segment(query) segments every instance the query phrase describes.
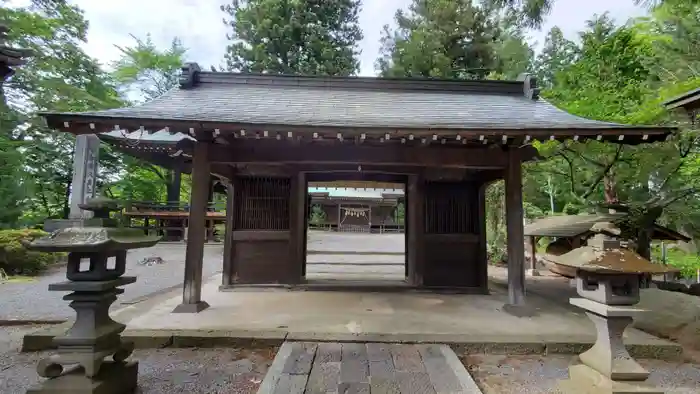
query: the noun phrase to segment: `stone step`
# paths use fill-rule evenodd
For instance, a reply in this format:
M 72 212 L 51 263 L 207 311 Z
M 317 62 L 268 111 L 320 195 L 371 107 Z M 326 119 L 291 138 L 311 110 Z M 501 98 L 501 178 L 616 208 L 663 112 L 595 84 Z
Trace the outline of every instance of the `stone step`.
M 285 342 L 281 347 L 259 389 L 257 394 L 275 394 L 358 393 L 417 394 L 427 393 L 440 394 L 481 394 L 482 392 L 454 353 L 447 345 L 431 344 L 404 344 L 316 342 Z

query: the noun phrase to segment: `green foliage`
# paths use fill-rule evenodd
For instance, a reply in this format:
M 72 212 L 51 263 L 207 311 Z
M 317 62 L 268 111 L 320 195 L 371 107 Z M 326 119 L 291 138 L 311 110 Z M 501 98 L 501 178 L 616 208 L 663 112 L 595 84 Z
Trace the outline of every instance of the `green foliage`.
M 56 133 L 46 128 L 44 121 L 35 115 L 39 111 L 56 111 L 67 112 L 111 108 L 122 105 L 109 75 L 102 71 L 97 62 L 85 54 L 80 45 L 85 42 L 88 25 L 80 9 L 63 0 L 35 0 L 27 7 L 0 7 L 0 19 L 5 20 L 9 28 L 8 43 L 13 46 L 33 50 L 33 55 L 25 66 L 18 68 L 10 83 L 5 85 L 5 94 L 1 98 L 0 109 L 3 113 L 0 130 L 5 138 L 22 144 L 19 149 L 23 154 L 23 168 L 27 170 L 24 185 L 26 192 L 24 220 L 42 220 L 47 217 L 66 217 L 68 213 L 68 199 L 72 174 L 71 161 L 65 159 L 72 156 L 74 138 L 67 133 Z
M 156 47 L 149 34 L 145 40 L 132 35 L 132 38 L 136 41 L 135 46 L 117 47 L 121 53 L 120 59 L 112 64 L 114 77 L 120 84 L 120 89 L 126 94 L 130 93 L 138 95 L 137 101 L 149 101 L 162 95 L 178 85 L 179 71 L 183 64 L 184 57 L 187 51 L 183 46 L 179 38 L 174 38 L 169 49 L 161 50 Z
M 2 269 L 9 275 L 35 275 L 41 272 L 48 267 L 59 262 L 64 255 L 60 253 L 45 253 L 27 250 L 22 244 L 22 241 L 30 241 L 48 234 L 40 230 L 0 230 L 0 269 Z
M 319 225 L 323 223 L 326 218 L 326 214 L 324 210 L 318 205 L 313 205 L 311 208 L 310 216 L 309 220 L 309 224 L 314 225 Z
M 499 34 L 498 22 L 494 10 L 480 6 L 469 0 L 453 1 L 449 0 L 414 0 L 407 11 L 397 10 L 395 17 L 396 28 L 392 29 L 387 25 L 383 30 L 381 56 L 377 61 L 377 66 L 382 76 L 393 77 L 437 77 L 463 79 L 482 79 L 496 68 L 495 42 Z
M 21 154 L 18 150 L 19 144 L 9 140 L 4 136 L 0 134 L 0 206 L 3 208 L 0 211 L 0 229 L 5 228 L 11 228 L 17 225 L 24 209 L 24 202 L 25 192 L 23 189 L 23 182 L 22 159 Z
M 666 262 L 668 265 L 679 269 L 681 277 L 686 278 L 695 278 L 700 267 L 700 255 L 689 253 L 677 248 L 667 248 L 666 257 Z M 661 245 L 654 245 L 652 248 L 652 259 L 658 262 L 662 261 Z
M 229 17 L 224 21 L 231 29 L 228 38 L 230 42 L 225 56 L 228 69 L 233 71 L 315 75 L 354 75 L 359 67 L 357 43 L 363 38 L 358 21 L 360 0 L 232 0 L 231 4 L 220 7 Z

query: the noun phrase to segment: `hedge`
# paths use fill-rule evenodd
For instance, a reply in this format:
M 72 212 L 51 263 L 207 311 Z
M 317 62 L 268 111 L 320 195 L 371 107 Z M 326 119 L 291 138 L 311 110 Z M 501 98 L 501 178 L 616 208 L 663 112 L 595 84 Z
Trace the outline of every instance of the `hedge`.
M 33 239 L 47 235 L 47 233 L 41 230 L 27 229 L 21 230 L 0 230 L 0 268 L 4 270 L 7 275 L 35 275 L 41 272 L 50 266 L 57 263 L 63 259 L 64 254 L 60 253 L 45 253 L 27 250 L 21 243 L 22 240 L 29 241 Z

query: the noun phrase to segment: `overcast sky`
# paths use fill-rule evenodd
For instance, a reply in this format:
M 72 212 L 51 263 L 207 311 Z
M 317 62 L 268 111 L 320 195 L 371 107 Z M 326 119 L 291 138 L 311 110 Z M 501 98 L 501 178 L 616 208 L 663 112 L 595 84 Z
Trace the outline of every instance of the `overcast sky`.
M 222 64 L 223 54 L 225 49 L 227 28 L 222 21 L 225 14 L 218 7 L 229 0 L 72 0 L 84 10 L 90 26 L 86 51 L 105 65 L 116 59 L 119 54 L 114 45 L 129 45 L 133 43 L 129 33 L 143 38 L 149 32 L 157 46 L 167 47 L 175 36 L 179 37 L 188 49 L 187 60 L 197 62 L 203 67 Z M 635 6 L 632 0 L 556 0 L 556 5 L 541 32 L 532 32 L 530 40 L 541 44 L 548 29 L 558 24 L 568 38 L 575 39 L 577 32 L 583 28 L 584 22 L 594 14 L 601 14 L 607 10 L 616 21 L 621 23 L 634 16 L 643 15 L 643 10 Z M 378 54 L 380 33 L 383 25 L 392 23 L 393 15 L 398 8 L 405 8 L 412 0 L 365 0 L 360 19 L 365 38 L 361 43 L 361 75 L 374 76 L 374 62 Z M 27 0 L 16 0 L 11 3 L 20 4 Z

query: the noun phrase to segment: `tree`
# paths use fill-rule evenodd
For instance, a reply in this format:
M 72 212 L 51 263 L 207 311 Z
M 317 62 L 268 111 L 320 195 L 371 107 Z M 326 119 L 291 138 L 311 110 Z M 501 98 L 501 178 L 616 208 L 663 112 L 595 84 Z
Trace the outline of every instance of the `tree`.
M 392 29 L 387 25 L 383 30 L 381 55 L 375 64 L 383 77 L 439 77 L 457 79 L 483 79 L 492 72 L 497 72 L 498 61 L 496 51 L 497 44 L 500 34 L 499 21 L 494 9 L 483 7 L 469 0 L 450 1 L 446 0 L 413 0 L 407 13 L 399 9 L 395 15 L 396 27 Z
M 565 67 L 569 66 L 576 60 L 578 53 L 578 49 L 575 43 L 565 38 L 560 28 L 555 25 L 546 35 L 544 44 L 542 50 L 535 60 L 535 68 L 540 86 L 547 88 L 552 86 L 555 82 L 555 75 Z
M 8 41 L 13 46 L 31 49 L 34 54 L 27 64 L 19 68 L 5 88 L 4 102 L 0 106 L 7 117 L 3 116 L 2 132 L 7 139 L 16 142 L 23 142 L 21 149 L 24 154 L 23 165 L 28 175 L 26 186 L 28 193 L 26 216 L 42 220 L 46 217 L 67 217 L 72 171 L 70 160 L 65 159 L 72 154 L 74 138 L 64 133 L 56 133 L 46 128 L 43 120 L 36 116 L 37 111 L 82 111 L 115 107 L 121 104 L 110 77 L 101 69 L 96 61 L 85 54 L 80 45 L 85 41 L 88 25 L 80 9 L 63 0 L 35 0 L 27 7 L 0 7 L 0 18 L 7 22 L 9 28 Z
M 23 188 L 23 181 L 22 177 L 23 173 L 21 167 L 22 163 L 21 154 L 17 151 L 18 147 L 16 142 L 12 142 L 4 136 L 0 135 L 0 204 L 3 208 L 0 212 L 0 229 L 16 227 L 22 214 L 25 194 Z
M 223 22 L 232 29 L 227 36 L 230 42 L 225 56 L 228 69 L 232 71 L 266 73 L 315 75 L 338 75 L 345 76 L 355 74 L 359 68 L 359 56 L 358 42 L 363 38 L 358 19 L 361 4 L 360 0 L 232 0 L 231 4 L 220 7 L 229 16 Z
M 626 237 L 637 241 L 637 251 L 644 256 L 649 256 L 649 242 L 652 226 L 657 220 L 664 220 L 664 212 L 693 196 L 699 183 L 685 175 L 692 168 L 698 140 L 696 133 L 685 131 L 669 142 L 635 147 L 591 142 L 585 143 L 543 144 L 539 146 L 541 154 L 549 157 L 548 161 L 531 165 L 527 169 L 529 194 L 535 194 L 543 176 L 549 177 L 566 192 L 558 196 L 564 204 L 573 204 L 583 209 L 591 209 L 597 205 L 629 212 L 629 219 L 622 224 Z M 654 43 L 655 39 L 647 34 L 637 24 L 616 27 L 607 16 L 603 15 L 588 22 L 586 30 L 581 33 L 581 46 L 577 48 L 575 60 L 554 73 L 551 87 L 542 94 L 552 102 L 572 113 L 592 119 L 633 124 L 656 124 L 674 121 L 662 110 L 661 101 L 681 92 L 677 87 L 666 86 L 649 60 L 658 56 Z
M 121 54 L 120 58 L 112 63 L 113 75 L 119 84 L 123 94 L 134 96 L 133 100 L 139 102 L 152 100 L 164 94 L 178 85 L 179 72 L 184 62 L 184 57 L 187 51 L 177 37 L 172 40 L 170 48 L 159 51 L 148 34 L 145 40 L 132 35 L 130 36 L 136 41 L 134 46 L 121 47 L 117 46 Z
M 119 89 L 127 100 L 138 102 L 150 101 L 164 94 L 178 85 L 178 79 L 187 49 L 183 47 L 179 38 L 174 38 L 169 48 L 162 50 L 156 47 L 149 35 L 144 40 L 132 35 L 136 45 L 123 47 L 117 47 L 121 53 L 121 57 L 112 64 L 113 70 L 113 75 L 119 84 Z M 116 167 L 118 180 L 104 187 L 112 196 L 131 200 L 162 201 L 163 197 L 169 202 L 178 202 L 180 198 L 180 186 L 176 180 L 174 172 L 133 157 L 121 156 L 122 166 Z
M 484 0 L 487 3 L 494 6 L 508 8 L 521 17 L 517 21 L 527 27 L 539 28 L 542 24 L 545 18 L 556 4 L 556 0 Z M 644 6 L 648 8 L 652 9 L 664 3 L 675 3 L 684 2 L 684 0 L 634 0 L 635 4 Z M 694 0 L 685 0 L 685 2 L 694 3 Z

